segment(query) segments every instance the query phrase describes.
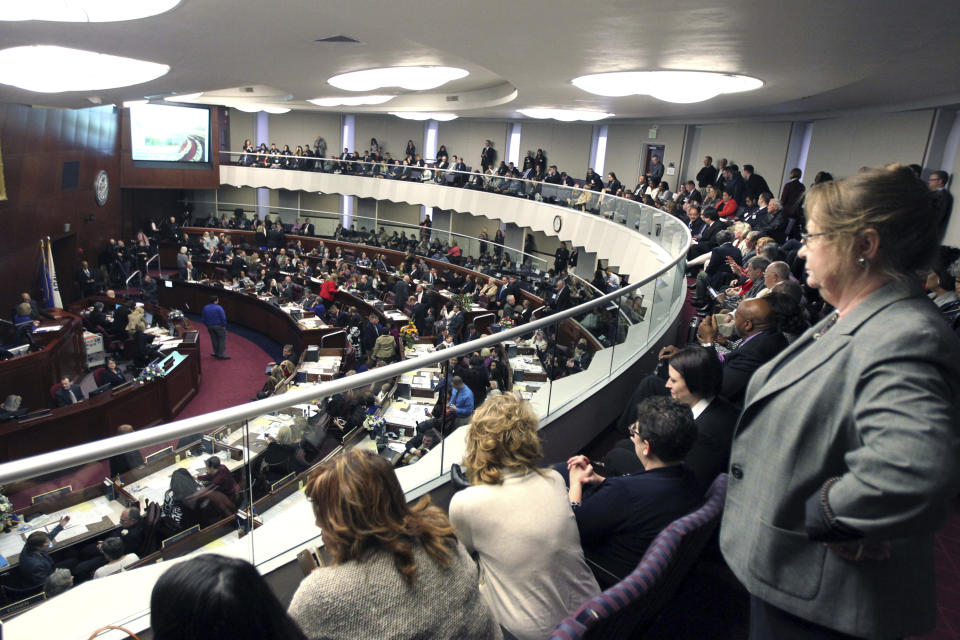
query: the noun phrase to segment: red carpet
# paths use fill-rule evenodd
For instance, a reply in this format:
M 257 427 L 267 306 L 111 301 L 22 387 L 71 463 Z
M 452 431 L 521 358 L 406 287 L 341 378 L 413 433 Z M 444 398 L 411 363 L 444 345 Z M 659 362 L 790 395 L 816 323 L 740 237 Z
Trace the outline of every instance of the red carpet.
M 249 402 L 261 388 L 265 380 L 264 371 L 265 365 L 274 358 L 253 341 L 228 330 L 226 346 L 226 353 L 231 356 L 231 360 L 219 360 L 211 357 L 212 347 L 207 329 L 197 322 L 192 323 L 199 328 L 202 378 L 198 393 L 179 414 L 177 418 L 186 418 Z M 28 491 L 16 492 L 9 496 L 15 508 L 29 506 L 31 497 L 70 484 L 75 491 L 98 483 L 109 475 L 109 467 L 104 461 L 71 470 L 64 476 L 63 471 L 31 487 Z M 175 443 L 171 442 L 148 447 L 141 451 L 144 456 Z

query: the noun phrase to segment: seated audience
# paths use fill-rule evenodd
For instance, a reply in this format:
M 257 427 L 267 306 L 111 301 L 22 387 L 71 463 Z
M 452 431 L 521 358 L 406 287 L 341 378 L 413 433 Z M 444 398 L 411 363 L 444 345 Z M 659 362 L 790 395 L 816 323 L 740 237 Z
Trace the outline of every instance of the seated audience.
M 537 432 L 538 420 L 530 405 L 513 394 L 492 397 L 474 413 L 467 437 L 467 447 L 464 463 L 472 486 L 454 495 L 448 511 L 458 537 L 468 551 L 478 559 L 480 570 L 480 588 L 499 623 L 516 638 L 533 640 L 547 637 L 561 619 L 600 590 L 585 561 L 563 478 L 556 471 L 536 468 L 543 454 Z
M 674 353 L 667 363 L 668 378 L 665 385 L 660 377 L 652 376 L 640 385 L 648 385 L 649 395 L 670 395 L 676 402 L 690 407 L 697 429 L 697 439 L 684 461 L 705 491 L 716 477 L 727 469 L 734 428 L 740 411 L 732 404 L 718 395 L 722 387 L 723 371 L 721 363 L 711 351 L 701 346 L 688 346 Z M 605 456 L 605 468 L 609 475 L 623 475 L 644 470 L 631 440 L 623 440 Z M 636 404 L 627 412 L 633 416 L 628 424 L 635 422 Z
M 113 358 L 108 358 L 104 369 L 103 378 L 104 384 L 119 385 L 124 383 L 126 379 L 122 371 L 118 369 L 116 360 Z
M 330 565 L 316 569 L 304 579 L 294 595 L 288 611 L 310 638 L 429 638 L 439 640 L 497 640 L 503 635 L 479 591 L 477 569 L 459 541 L 446 515 L 425 497 L 410 507 L 389 462 L 372 452 L 355 448 L 323 464 L 313 473 L 305 490 L 311 502 L 317 526 L 323 531 L 325 550 L 331 558 Z
M 292 620 L 257 569 L 244 560 L 209 554 L 204 554 L 174 565 L 163 573 L 154 586 L 150 601 L 153 640 L 306 640 L 306 636 Z
M 569 497 L 576 519 L 586 558 L 603 569 L 594 571 L 602 588 L 610 587 L 633 571 L 654 538 L 669 523 L 695 509 L 702 501 L 703 493 L 693 473 L 682 463 L 696 441 L 697 431 L 690 408 L 669 398 L 652 397 L 641 403 L 637 410 L 637 421 L 630 426 L 630 436 L 645 471 L 633 475 L 606 478 L 597 474 L 589 459 L 581 455 L 568 459 L 565 471 L 568 475 Z
M 134 553 L 124 553 L 124 546 L 120 538 L 112 537 L 104 540 L 101 545 L 100 549 L 104 557 L 106 564 L 98 568 L 93 575 L 94 579 L 105 577 L 122 571 L 128 566 L 138 561 L 139 557 Z
M 168 537 L 183 529 L 191 526 L 196 523 L 197 492 L 201 489 L 201 485 L 192 477 L 187 469 L 179 468 L 172 473 L 169 487 L 164 496 L 161 512 L 162 537 Z

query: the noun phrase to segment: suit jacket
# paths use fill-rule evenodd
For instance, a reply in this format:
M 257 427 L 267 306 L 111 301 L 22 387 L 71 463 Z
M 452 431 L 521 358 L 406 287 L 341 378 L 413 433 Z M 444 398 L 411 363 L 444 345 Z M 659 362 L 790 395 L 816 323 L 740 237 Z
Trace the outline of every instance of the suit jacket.
M 787 213 L 788 217 L 794 218 L 798 215 L 800 207 L 800 200 L 805 190 L 805 186 L 798 179 L 789 181 L 783 186 L 780 197 L 781 203 L 783 208 Z
M 685 465 L 693 472 L 704 493 L 718 474 L 728 471 L 729 457 L 735 427 L 740 411 L 736 406 L 717 395 L 695 420 L 698 434 L 693 447 L 685 458 Z
M 733 278 L 733 273 L 726 261 L 726 257 L 732 257 L 738 265 L 741 260 L 741 251 L 731 243 L 726 243 L 712 249 L 710 259 L 705 269 L 707 276 L 708 283 L 718 291 L 726 286 Z
M 704 227 L 701 233 L 700 239 L 691 249 L 691 257 L 695 257 L 711 251 L 716 245 L 715 235 L 725 228 L 724 224 L 718 220 L 709 227 Z
M 702 189 L 715 183 L 717 176 L 717 169 L 712 165 L 701 168 L 697 174 L 696 179 L 698 187 Z
M 395 299 L 394 303 L 396 307 L 402 309 L 410 295 L 410 287 L 404 280 L 398 279 L 393 288 Z
M 555 290 L 551 292 L 548 303 L 549 306 L 556 311 L 564 311 L 572 306 L 569 287 L 564 286 L 563 289 L 558 292 Z
M 68 390 L 62 388 L 62 385 L 56 392 L 55 397 L 56 407 L 63 407 L 73 404 L 70 397 Z M 85 397 L 79 385 L 70 385 L 69 391 L 72 391 L 78 402 L 83 401 Z
M 752 198 L 756 199 L 761 193 L 770 191 L 769 187 L 765 179 L 761 176 L 755 173 L 753 173 L 746 181 L 746 195 L 750 195 Z
M 752 229 L 759 230 L 767 223 L 767 207 L 762 207 L 750 213 L 745 213 L 742 217 L 742 221 L 750 224 Z
M 755 374 L 749 386 L 731 451 L 731 473 L 720 535 L 721 549 L 730 567 L 751 594 L 797 616 L 861 638 L 888 638 L 920 635 L 934 627 L 936 619 L 933 535 L 944 517 L 947 500 L 957 493 L 960 384 L 960 343 L 917 287 L 891 282 L 841 318 L 817 340 L 831 318 L 810 329 Z M 890 557 L 883 561 L 853 562 L 841 559 L 819 541 L 831 538 L 821 533 L 808 516 L 807 506 L 820 510 L 822 486 L 830 478 L 840 479 L 828 489 L 827 500 L 838 521 L 872 539 L 890 541 Z
M 701 218 L 697 218 L 696 220 L 690 221 L 688 219 L 687 225 L 690 230 L 692 237 L 696 239 L 700 238 L 703 232 L 706 227 L 705 221 Z
M 783 350 L 788 344 L 782 333 L 769 329 L 756 334 L 751 338 L 747 339 L 736 349 L 723 355 L 723 382 L 720 395 L 724 398 L 739 405 L 742 401 L 748 382 L 756 370 Z

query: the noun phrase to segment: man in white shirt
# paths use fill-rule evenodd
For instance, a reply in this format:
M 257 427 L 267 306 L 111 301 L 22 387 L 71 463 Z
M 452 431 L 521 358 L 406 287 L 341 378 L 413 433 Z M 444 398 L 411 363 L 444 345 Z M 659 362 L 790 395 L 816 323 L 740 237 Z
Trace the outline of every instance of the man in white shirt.
M 119 537 L 110 537 L 103 540 L 100 545 L 101 552 L 107 561 L 107 563 L 96 570 L 93 575 L 94 579 L 101 578 L 121 572 L 128 566 L 138 561 L 139 557 L 133 553 L 124 554 L 123 540 Z

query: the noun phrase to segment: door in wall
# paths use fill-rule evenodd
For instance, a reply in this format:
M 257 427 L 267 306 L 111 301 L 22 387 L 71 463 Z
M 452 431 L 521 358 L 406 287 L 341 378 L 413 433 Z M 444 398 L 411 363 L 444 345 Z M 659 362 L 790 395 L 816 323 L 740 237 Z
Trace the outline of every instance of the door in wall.
M 645 175 L 649 174 L 653 163 L 652 159 L 655 155 L 658 157 L 660 164 L 663 164 L 665 149 L 665 145 L 645 145 L 641 158 L 640 171 L 640 175 Z

